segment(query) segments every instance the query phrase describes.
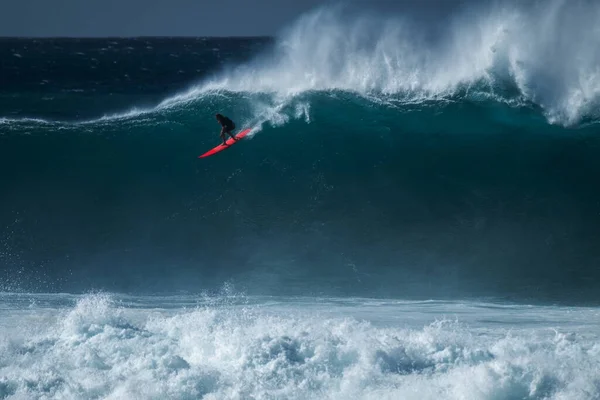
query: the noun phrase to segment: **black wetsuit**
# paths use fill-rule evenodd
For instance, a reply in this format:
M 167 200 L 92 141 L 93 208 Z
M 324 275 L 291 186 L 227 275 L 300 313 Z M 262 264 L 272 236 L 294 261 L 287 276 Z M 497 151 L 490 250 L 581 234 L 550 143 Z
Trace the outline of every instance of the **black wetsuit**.
M 226 133 L 230 133 L 235 129 L 235 125 L 233 121 L 227 117 L 222 115 L 221 124 L 224 129 L 225 134 Z

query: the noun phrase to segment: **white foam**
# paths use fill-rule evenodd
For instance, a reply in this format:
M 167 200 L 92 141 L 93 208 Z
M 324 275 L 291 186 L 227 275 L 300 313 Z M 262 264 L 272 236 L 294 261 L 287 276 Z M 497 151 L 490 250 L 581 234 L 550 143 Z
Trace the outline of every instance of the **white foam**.
M 600 367 L 600 347 L 597 343 L 599 329 L 591 321 L 597 317 L 597 310 L 524 307 L 490 308 L 462 303 L 442 303 L 380 302 L 312 299 L 268 299 L 250 307 L 234 298 L 221 304 L 208 302 L 197 308 L 162 308 L 160 297 L 144 307 L 122 307 L 120 299 L 101 294 L 84 296 L 74 306 L 64 309 L 31 307 L 19 310 L 2 308 L 0 351 L 0 397 L 9 399 L 26 398 L 97 398 L 114 399 L 189 398 L 222 399 L 258 398 L 269 399 L 493 399 L 504 398 L 561 399 L 596 398 L 600 396 L 597 371 Z M 458 312 L 467 322 L 435 318 Z M 357 316 L 366 314 L 371 321 L 362 320 Z M 483 320 L 496 321 L 487 325 Z

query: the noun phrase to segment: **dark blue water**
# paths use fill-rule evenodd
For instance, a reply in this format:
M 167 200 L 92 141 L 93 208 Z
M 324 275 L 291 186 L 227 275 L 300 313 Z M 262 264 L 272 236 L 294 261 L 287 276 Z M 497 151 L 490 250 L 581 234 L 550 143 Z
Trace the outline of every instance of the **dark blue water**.
M 489 44 L 484 34 L 479 43 L 467 49 L 458 38 L 470 32 L 468 26 L 459 29 L 457 43 L 427 42 L 436 53 L 424 52 L 424 43 L 405 41 L 404 33 L 366 27 L 372 35 L 352 37 L 358 26 L 318 13 L 301 20 L 281 38 L 216 39 L 198 38 L 85 39 L 1 39 L 0 44 L 0 262 L 3 290 L 65 291 L 74 292 L 96 289 L 129 292 L 201 291 L 230 282 L 248 293 L 388 296 L 400 298 L 446 298 L 487 297 L 527 301 L 598 302 L 600 247 L 600 129 L 595 116 L 595 84 L 588 42 L 548 51 L 550 44 L 529 41 L 527 51 L 520 48 L 523 32 L 536 36 L 536 27 L 524 25 Z M 230 116 L 238 126 L 255 128 L 252 137 L 213 157 L 198 160 L 197 156 L 219 143 L 215 112 Z M 565 61 L 578 50 L 589 58 L 578 58 L 579 83 L 573 87 L 574 63 Z M 488 21 L 491 33 L 497 26 Z

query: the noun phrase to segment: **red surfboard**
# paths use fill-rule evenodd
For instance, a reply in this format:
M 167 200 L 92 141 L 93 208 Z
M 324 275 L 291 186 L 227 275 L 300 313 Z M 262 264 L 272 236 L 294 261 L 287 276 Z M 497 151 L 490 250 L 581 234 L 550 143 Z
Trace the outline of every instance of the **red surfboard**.
M 210 156 L 230 147 L 233 144 L 237 142 L 234 139 L 230 137 L 226 142 L 226 144 L 222 144 L 217 146 L 205 153 L 199 156 L 198 158 L 204 158 Z M 247 129 L 243 130 L 235 136 L 236 139 L 240 139 L 246 136 L 251 130 L 252 129 Z

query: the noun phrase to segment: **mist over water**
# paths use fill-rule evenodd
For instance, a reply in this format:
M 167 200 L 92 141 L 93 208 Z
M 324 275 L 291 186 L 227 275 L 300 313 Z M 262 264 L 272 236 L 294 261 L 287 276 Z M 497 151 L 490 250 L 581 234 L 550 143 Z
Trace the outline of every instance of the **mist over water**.
M 251 62 L 233 68 L 191 91 L 188 95 L 195 97 L 207 90 L 221 89 L 254 93 L 267 92 L 285 96 L 313 90 L 340 90 L 407 103 L 459 98 L 475 100 L 490 99 L 516 105 L 533 104 L 541 108 L 550 122 L 566 125 L 576 124 L 585 119 L 595 119 L 599 84 L 598 68 L 600 36 L 596 22 L 600 14 L 600 6 L 585 1 L 552 1 L 525 4 L 516 2 L 508 2 L 463 9 L 429 25 L 420 25 L 419 21 L 400 15 L 382 16 L 368 10 L 354 10 L 349 7 L 327 7 L 308 14 L 282 33 L 273 50 Z

